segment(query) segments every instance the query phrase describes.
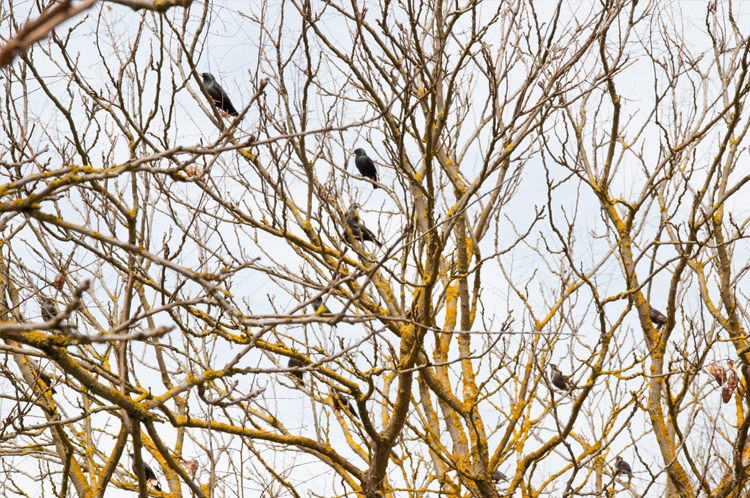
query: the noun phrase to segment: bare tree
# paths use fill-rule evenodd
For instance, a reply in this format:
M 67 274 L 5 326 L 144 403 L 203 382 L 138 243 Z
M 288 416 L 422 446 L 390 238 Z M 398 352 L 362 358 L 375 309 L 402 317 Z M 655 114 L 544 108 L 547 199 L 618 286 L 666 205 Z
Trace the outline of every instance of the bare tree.
M 13 5 L 2 14 L 3 44 L 16 59 L 4 69 L 0 274 L 3 400 L 0 434 L 4 493 L 26 494 L 33 483 L 62 496 L 101 496 L 115 488 L 156 496 L 615 496 L 742 496 L 747 493 L 749 402 L 745 295 L 746 169 L 748 33 L 740 5 L 719 2 L 703 7 L 612 0 L 574 9 L 567 3 L 492 2 L 293 2 L 249 4 L 119 2 L 144 11 L 101 2 L 49 32 L 52 5 Z M 208 72 L 235 105 L 237 117 L 217 109 Z

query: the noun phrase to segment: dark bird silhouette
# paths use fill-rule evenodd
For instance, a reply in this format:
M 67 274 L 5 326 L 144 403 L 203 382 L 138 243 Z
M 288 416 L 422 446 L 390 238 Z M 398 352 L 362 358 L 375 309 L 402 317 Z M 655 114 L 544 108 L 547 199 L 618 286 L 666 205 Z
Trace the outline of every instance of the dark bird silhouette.
M 48 374 L 43 371 L 38 372 L 38 377 L 44 384 L 43 386 L 40 382 L 40 386 L 43 390 L 48 388 L 53 395 L 57 392 L 52 385 L 52 378 Z
M 373 183 L 373 189 L 379 188 L 376 183 L 378 180 L 378 175 L 376 167 L 373 161 L 369 158 L 364 150 L 360 148 L 354 150 L 354 154 L 356 155 L 355 162 L 356 167 L 362 176 L 367 178 Z
M 216 107 L 221 110 L 232 116 L 237 116 L 238 113 L 232 104 L 228 96 L 221 86 L 216 81 L 214 77 L 209 73 L 201 73 L 203 83 L 207 93 L 212 99 Z
M 162 491 L 155 473 L 145 461 L 143 460 L 144 472 L 148 486 L 153 486 L 156 491 Z M 135 462 L 135 457 L 134 453 L 130 453 L 130 456 L 133 461 L 133 471 L 136 476 L 138 475 Z
M 53 300 L 45 296 L 41 296 L 41 314 L 43 321 L 47 322 L 55 318 L 60 313 L 56 306 Z
M 364 223 L 360 221 L 359 217 L 356 211 L 358 206 L 356 204 L 352 204 L 346 214 L 347 224 L 352 233 L 353 237 L 361 242 L 369 241 L 375 243 L 382 248 L 382 244 L 375 238 L 374 234 L 365 227 Z
M 306 366 L 300 361 L 295 358 L 289 358 L 287 366 L 290 368 L 298 368 Z M 304 372 L 300 371 L 294 371 L 290 372 L 292 376 L 296 377 L 301 385 L 303 386 L 305 385 L 303 380 Z
M 329 317 L 334 315 L 327 307 L 323 302 L 322 297 L 319 297 L 314 300 L 312 304 L 315 314 L 320 316 Z
M 628 483 L 632 479 L 633 473 L 632 475 L 632 470 L 629 464 L 623 460 L 621 456 L 618 455 L 616 458 L 615 465 L 616 472 L 615 473 L 615 477 L 621 474 L 624 474 L 628 476 Z
M 348 410 L 354 417 L 358 419 L 360 418 L 352 402 L 344 395 L 335 391 L 333 392 L 332 401 L 335 409 L 340 411 L 344 410 L 344 411 Z
M 554 364 L 550 364 L 551 374 L 551 378 L 552 384 L 556 387 L 561 390 L 567 391 L 569 393 L 575 388 L 574 384 L 570 381 L 568 377 L 562 374 L 562 372 L 558 370 L 557 366 Z
M 492 473 L 491 477 L 492 479 L 496 484 L 501 481 L 507 482 L 508 480 L 507 476 L 506 476 L 498 470 L 496 470 Z
M 665 325 L 667 321 L 667 317 L 662 313 L 649 305 L 649 310 L 650 318 L 654 325 L 656 329 L 659 329 Z

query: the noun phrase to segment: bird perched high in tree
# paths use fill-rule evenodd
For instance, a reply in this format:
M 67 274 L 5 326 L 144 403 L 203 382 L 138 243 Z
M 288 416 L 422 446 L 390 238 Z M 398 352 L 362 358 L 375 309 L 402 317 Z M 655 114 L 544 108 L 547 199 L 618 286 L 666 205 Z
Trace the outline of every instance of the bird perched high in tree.
M 48 374 L 43 371 L 39 371 L 38 376 L 39 380 L 40 380 L 45 384 L 38 383 L 42 389 L 49 389 L 52 394 L 56 394 L 57 391 L 53 388 L 52 379 Z
M 51 298 L 42 295 L 41 300 L 41 313 L 42 319 L 46 322 L 50 321 L 55 318 L 56 318 L 59 312 L 54 302 Z
M 649 310 L 650 318 L 654 325 L 657 330 L 662 328 L 667 322 L 667 317 L 662 313 L 649 305 Z
M 508 481 L 508 478 L 503 473 L 498 470 L 496 470 L 492 473 L 491 477 L 492 479 L 496 484 L 501 481 L 506 482 Z
M 214 77 L 209 73 L 201 73 L 203 83 L 207 93 L 212 99 L 216 107 L 231 116 L 238 116 L 238 113 L 231 102 L 228 96 L 221 86 L 216 81 Z
M 314 300 L 312 304 L 314 312 L 317 315 L 325 317 L 330 317 L 334 315 L 327 307 L 323 302 L 322 297 L 319 297 Z
M 563 375 L 561 371 L 558 369 L 556 364 L 550 364 L 551 374 L 551 381 L 554 386 L 561 390 L 566 391 L 570 394 L 575 388 L 575 385 L 571 382 L 567 376 Z
M 290 368 L 298 368 L 306 366 L 300 361 L 295 358 L 289 358 L 287 366 Z M 300 385 L 304 386 L 305 385 L 303 380 L 304 372 L 300 371 L 295 371 L 291 372 L 291 375 L 298 379 Z
M 351 415 L 359 420 L 359 416 L 353 404 L 346 396 L 334 390 L 332 398 L 333 405 L 335 409 L 340 411 L 344 410 L 348 410 L 351 414 Z
M 615 477 L 621 474 L 624 474 L 628 476 L 628 483 L 632 479 L 633 473 L 632 475 L 632 470 L 629 464 L 623 460 L 621 456 L 617 455 L 615 463 Z
M 357 211 L 358 205 L 356 204 L 352 204 L 346 214 L 347 224 L 354 238 L 355 239 L 361 241 L 359 242 L 370 241 L 375 243 L 382 248 L 382 244 L 375 238 L 374 234 L 365 227 L 364 223 L 360 221 Z
M 367 178 L 373 183 L 373 189 L 379 188 L 376 183 L 378 180 L 378 175 L 376 167 L 372 159 L 367 156 L 366 152 L 363 149 L 359 148 L 354 150 L 354 154 L 356 155 L 355 162 L 356 167 L 362 176 Z
M 152 485 L 154 489 L 158 491 L 162 491 L 155 473 L 145 461 L 143 463 L 145 477 L 146 477 L 147 484 L 150 488 Z M 133 471 L 136 476 L 138 475 L 135 462 L 135 454 L 130 452 L 130 456 L 133 461 Z

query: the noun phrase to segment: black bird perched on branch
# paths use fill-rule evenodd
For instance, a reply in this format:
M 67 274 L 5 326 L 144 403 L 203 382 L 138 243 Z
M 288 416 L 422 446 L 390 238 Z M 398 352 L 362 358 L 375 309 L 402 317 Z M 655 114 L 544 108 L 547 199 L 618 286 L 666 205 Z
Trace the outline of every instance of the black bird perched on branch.
M 571 382 L 567 376 L 563 375 L 561 371 L 559 371 L 556 364 L 550 364 L 551 374 L 551 378 L 552 384 L 556 387 L 561 390 L 567 391 L 568 393 L 572 392 L 575 388 L 574 384 Z
M 375 243 L 382 248 L 382 244 L 375 238 L 374 234 L 365 227 L 364 223 L 360 221 L 359 217 L 356 211 L 358 204 L 352 204 L 346 214 L 347 224 L 352 233 L 353 237 L 361 242 L 369 241 Z
M 42 319 L 46 322 L 50 321 L 56 317 L 60 313 L 56 306 L 53 300 L 45 296 L 41 296 L 41 313 Z
M 145 461 L 143 461 L 144 472 L 148 486 L 152 486 L 158 491 L 162 491 L 155 473 Z M 135 457 L 134 453 L 130 453 L 130 456 L 133 461 L 133 471 L 136 476 L 138 475 L 135 462 Z
M 323 302 L 322 297 L 319 297 L 314 300 L 312 304 L 315 314 L 320 316 L 327 317 L 333 316 L 333 314 L 327 307 Z
M 48 388 L 52 394 L 56 394 L 56 391 L 52 385 L 52 379 L 48 374 L 43 371 L 39 371 L 38 374 L 38 379 L 42 381 L 45 385 L 43 387 L 40 383 L 40 387 L 46 389 Z
M 354 417 L 358 419 L 360 418 L 352 402 L 344 395 L 335 391 L 333 392 L 332 401 L 335 409 L 340 411 L 343 410 L 348 410 Z
M 216 81 L 214 77 L 209 73 L 201 73 L 203 83 L 207 93 L 212 99 L 216 107 L 221 110 L 232 116 L 238 116 L 238 113 L 232 104 L 228 96 L 221 86 Z
M 304 367 L 305 365 L 300 361 L 295 358 L 289 358 L 287 366 L 290 368 L 295 368 Z M 290 372 L 292 376 L 296 377 L 301 385 L 303 386 L 305 385 L 303 380 L 304 372 L 300 371 L 294 371 Z
M 659 329 L 665 325 L 667 321 L 667 317 L 662 313 L 649 305 L 649 310 L 650 318 L 654 325 L 656 329 Z
M 492 473 L 491 477 L 492 479 L 496 484 L 501 481 L 507 482 L 508 480 L 507 476 L 506 476 L 498 470 L 496 470 Z
M 360 148 L 354 150 L 354 154 L 356 155 L 355 162 L 356 167 L 362 176 L 367 178 L 373 183 L 373 189 L 379 188 L 376 183 L 378 180 L 378 175 L 376 167 L 373 161 L 369 158 L 364 150 Z
M 633 473 L 632 475 L 632 470 L 629 464 L 623 460 L 621 456 L 617 455 L 615 463 L 615 470 L 616 468 L 615 477 L 616 477 L 620 474 L 624 474 L 628 476 L 628 483 L 632 479 Z

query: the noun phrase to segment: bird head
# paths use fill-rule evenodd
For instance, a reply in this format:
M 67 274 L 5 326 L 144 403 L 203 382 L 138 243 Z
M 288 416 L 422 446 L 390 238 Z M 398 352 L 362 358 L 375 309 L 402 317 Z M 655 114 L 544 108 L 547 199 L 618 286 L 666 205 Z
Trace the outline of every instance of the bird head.
M 366 156 L 364 149 L 360 148 L 358 148 L 353 151 L 356 156 Z
M 201 73 L 202 78 L 205 85 L 211 84 L 216 81 L 215 80 L 213 76 L 209 73 Z
M 620 462 L 623 460 L 621 456 L 618 455 L 616 458 L 615 463 L 616 466 L 619 466 Z
M 550 367 L 552 371 L 556 371 L 557 369 L 557 365 L 555 364 L 550 363 L 549 366 Z
M 360 206 L 356 203 L 352 203 L 349 208 L 346 214 L 348 218 L 350 216 L 357 217 L 357 212 Z

